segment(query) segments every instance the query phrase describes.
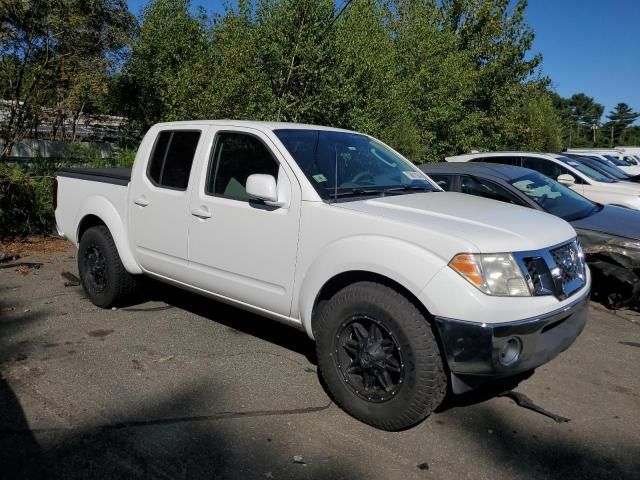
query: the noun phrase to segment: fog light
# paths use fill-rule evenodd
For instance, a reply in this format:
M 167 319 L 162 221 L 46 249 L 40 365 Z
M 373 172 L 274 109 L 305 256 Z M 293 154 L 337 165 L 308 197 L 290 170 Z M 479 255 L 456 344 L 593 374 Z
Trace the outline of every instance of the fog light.
M 499 360 L 502 365 L 508 366 L 512 364 L 517 361 L 522 351 L 522 343 L 518 337 L 511 337 L 504 343 L 500 350 L 499 355 Z

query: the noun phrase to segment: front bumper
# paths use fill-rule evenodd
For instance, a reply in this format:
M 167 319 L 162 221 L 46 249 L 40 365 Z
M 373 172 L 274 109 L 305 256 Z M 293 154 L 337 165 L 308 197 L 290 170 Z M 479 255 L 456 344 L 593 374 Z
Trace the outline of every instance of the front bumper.
M 549 361 L 570 346 L 582 331 L 586 323 L 589 294 L 588 290 L 571 303 L 560 309 L 541 316 L 517 321 L 492 324 L 470 322 L 442 317 L 434 317 L 438 329 L 450 371 L 456 376 L 480 376 L 505 377 L 533 369 Z M 516 360 L 505 366 L 500 360 L 500 351 L 507 341 L 515 337 L 521 343 L 522 349 Z

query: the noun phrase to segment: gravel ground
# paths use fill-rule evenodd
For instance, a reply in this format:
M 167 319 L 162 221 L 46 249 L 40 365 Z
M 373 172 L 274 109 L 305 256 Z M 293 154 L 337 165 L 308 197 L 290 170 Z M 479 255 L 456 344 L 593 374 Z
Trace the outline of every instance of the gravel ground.
M 60 271 L 76 272 L 74 252 L 73 247 L 29 256 L 17 261 L 42 262 L 42 267 L 0 268 L 0 478 L 113 478 L 346 479 L 640 479 L 640 315 L 629 312 L 614 314 L 597 305 L 591 305 L 589 322 L 583 334 L 569 350 L 516 387 L 537 405 L 571 421 L 559 423 L 548 416 L 517 405 L 512 398 L 494 396 L 487 391 L 448 400 L 440 411 L 415 428 L 399 433 L 380 432 L 349 417 L 332 403 L 317 378 L 313 344 L 302 333 L 254 315 L 168 287 L 155 286 L 149 300 L 129 308 L 105 311 L 92 306 L 78 286 L 66 285 Z

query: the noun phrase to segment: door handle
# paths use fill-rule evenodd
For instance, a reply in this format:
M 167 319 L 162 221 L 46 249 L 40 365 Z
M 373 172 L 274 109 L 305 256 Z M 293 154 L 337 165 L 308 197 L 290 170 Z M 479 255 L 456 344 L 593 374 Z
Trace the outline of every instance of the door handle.
M 144 207 L 148 206 L 150 203 L 150 201 L 148 200 L 143 196 L 140 197 L 134 200 L 134 203 L 139 206 Z
M 199 208 L 191 211 L 192 215 L 202 219 L 212 218 L 212 214 L 208 209 L 204 208 Z

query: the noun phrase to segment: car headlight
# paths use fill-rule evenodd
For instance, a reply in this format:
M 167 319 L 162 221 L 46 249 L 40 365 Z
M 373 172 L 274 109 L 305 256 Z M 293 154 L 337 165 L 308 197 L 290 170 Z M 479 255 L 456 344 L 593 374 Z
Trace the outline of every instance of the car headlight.
M 478 289 L 489 295 L 500 296 L 531 296 L 531 292 L 521 270 L 512 255 L 507 253 L 493 254 L 476 254 L 462 253 L 457 255 L 449 262 L 449 266 Z

